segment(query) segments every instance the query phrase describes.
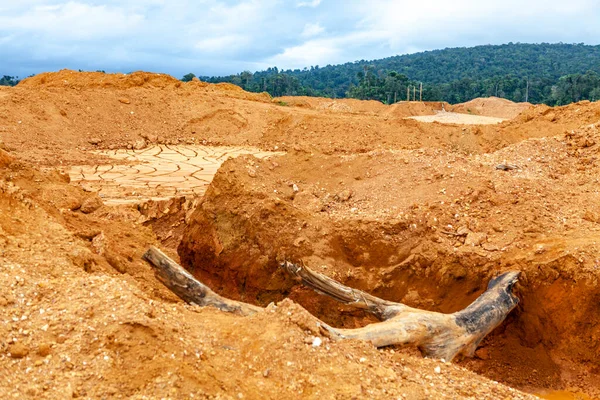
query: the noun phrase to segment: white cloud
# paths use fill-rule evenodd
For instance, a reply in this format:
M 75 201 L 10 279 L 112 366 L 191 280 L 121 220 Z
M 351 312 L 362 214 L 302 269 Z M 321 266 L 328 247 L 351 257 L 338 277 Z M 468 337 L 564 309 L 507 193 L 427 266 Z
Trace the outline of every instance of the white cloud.
M 326 30 L 319 24 L 321 23 L 309 23 L 305 24 L 304 28 L 301 34 L 302 37 L 307 38 L 313 37 L 318 35 L 324 32 Z
M 306 1 L 300 2 L 297 4 L 297 7 L 306 7 L 315 8 L 319 6 L 321 4 L 322 0 L 314 0 L 310 1 Z
M 77 2 L 69 2 L 60 4 L 40 4 L 19 15 L 8 15 L 0 16 L 1 31 L 10 31 L 18 33 L 49 35 L 59 39 L 65 39 L 69 41 L 94 39 L 115 37 L 127 33 L 139 26 L 144 19 L 143 15 L 130 12 L 120 7 L 98 6 Z
M 213 37 L 203 39 L 197 42 L 195 47 L 199 50 L 204 52 L 211 53 L 228 53 L 236 50 L 248 44 L 247 38 L 240 35 L 225 35 L 227 36 Z
M 505 0 L 498 2 L 468 0 L 413 2 L 397 0 L 293 0 L 34 0 L 0 1 L 0 74 L 24 75 L 57 67 L 68 67 L 128 71 L 136 69 L 162 70 L 176 75 L 192 71 L 197 74 L 228 74 L 251 68 L 261 68 L 275 65 L 281 68 L 298 68 L 385 57 L 404 53 L 438 48 L 514 42 L 583 42 L 597 45 L 600 39 L 600 11 L 597 0 Z
M 270 65 L 276 65 L 285 68 L 300 68 L 317 65 L 321 65 L 327 60 L 340 60 L 341 49 L 332 42 L 316 40 L 304 43 L 300 45 L 287 48 L 281 53 L 271 58 L 266 62 Z

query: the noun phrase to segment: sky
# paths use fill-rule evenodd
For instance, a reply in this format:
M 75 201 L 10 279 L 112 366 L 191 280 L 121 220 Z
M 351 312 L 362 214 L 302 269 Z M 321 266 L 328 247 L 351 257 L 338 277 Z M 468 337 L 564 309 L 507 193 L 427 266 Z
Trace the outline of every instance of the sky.
M 64 68 L 124 73 L 139 70 L 168 73 L 178 78 L 189 72 L 199 76 L 226 75 L 246 70 L 255 71 L 275 66 L 281 69 L 292 69 L 380 58 L 435 49 L 515 42 L 528 43 L 555 42 L 600 44 L 600 0 L 503 0 L 499 1 L 445 0 L 412 1 L 396 0 L 111 0 L 106 1 L 84 0 L 0 0 L 0 75 L 21 76 Z

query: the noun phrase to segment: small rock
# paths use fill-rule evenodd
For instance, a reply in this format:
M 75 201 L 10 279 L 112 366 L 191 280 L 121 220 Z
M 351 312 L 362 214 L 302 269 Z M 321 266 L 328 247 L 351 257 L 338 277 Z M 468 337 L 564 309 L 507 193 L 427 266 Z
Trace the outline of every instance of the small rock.
M 479 233 L 469 232 L 465 240 L 465 246 L 480 246 L 487 239 L 487 235 L 484 233 Z
M 81 203 L 80 211 L 86 214 L 91 213 L 103 206 L 103 203 L 99 196 L 95 195 L 93 195 L 84 200 L 82 204 Z
M 133 149 L 138 150 L 139 150 L 143 149 L 147 147 L 147 142 L 143 138 L 138 140 L 133 144 Z
M 312 342 L 312 347 L 317 347 L 321 346 L 322 342 L 322 339 L 319 337 L 315 337 Z
M 158 140 L 158 136 L 154 134 L 149 134 L 143 133 L 142 132 L 141 137 L 145 139 L 149 142 L 152 143 L 156 143 Z
M 347 202 L 353 195 L 353 194 L 352 190 L 348 189 L 346 189 L 341 192 L 335 195 L 336 200 L 340 201 L 341 202 Z
M 44 343 L 43 343 L 38 346 L 37 354 L 40 356 L 45 357 L 49 355 L 51 351 L 51 348 L 48 344 Z
M 119 98 L 118 101 L 124 104 L 129 104 L 132 102 L 129 99 L 125 98 Z
M 461 226 L 457 228 L 457 235 L 462 236 L 467 236 L 470 232 L 470 230 L 465 226 Z
M 441 368 L 440 366 L 436 366 L 434 369 L 435 373 L 440 374 L 441 372 Z
M 256 170 L 253 168 L 249 167 L 248 170 L 248 174 L 249 176 L 254 178 L 255 176 L 256 178 Z
M 298 192 L 299 190 L 298 186 L 295 184 L 294 185 L 293 183 L 292 188 L 294 192 Z
M 93 145 L 97 145 L 101 143 L 102 141 L 102 139 L 98 138 L 92 138 L 88 140 L 88 144 L 89 143 Z
M 8 352 L 12 358 L 19 359 L 23 358 L 29 354 L 29 350 L 26 346 L 19 342 L 12 344 L 8 346 Z
M 475 356 L 480 359 L 482 360 L 486 360 L 490 358 L 489 351 L 487 348 L 480 348 L 475 352 Z

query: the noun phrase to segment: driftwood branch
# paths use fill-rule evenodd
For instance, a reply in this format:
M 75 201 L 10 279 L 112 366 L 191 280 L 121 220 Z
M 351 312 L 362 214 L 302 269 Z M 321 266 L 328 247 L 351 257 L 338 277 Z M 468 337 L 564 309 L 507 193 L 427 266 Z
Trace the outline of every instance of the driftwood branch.
M 334 337 L 371 341 L 377 347 L 392 345 L 412 344 L 418 346 L 425 356 L 450 360 L 461 354 L 471 357 L 482 339 L 502 322 L 520 301 L 511 291 L 519 276 L 520 272 L 508 272 L 493 279 L 484 293 L 464 310 L 451 314 L 433 312 L 412 308 L 402 304 L 384 300 L 345 286 L 304 266 L 286 262 L 281 265 L 287 271 L 301 280 L 304 285 L 343 303 L 367 310 L 378 316 L 383 322 L 371 324 L 359 329 L 338 329 L 323 324 L 324 328 Z
M 189 303 L 195 304 L 199 306 L 212 306 L 224 311 L 238 313 L 244 315 L 249 315 L 262 310 L 262 308 L 246 303 L 236 301 L 225 298 L 219 295 L 197 280 L 186 270 L 154 246 L 151 246 L 142 257 L 153 266 L 157 278 L 168 288 L 183 300 Z
M 520 300 L 511 292 L 518 279 L 520 272 L 508 272 L 493 279 L 484 293 L 465 309 L 452 314 L 445 314 L 412 308 L 402 304 L 381 299 L 359 290 L 347 287 L 336 281 L 307 267 L 287 262 L 281 265 L 286 271 L 300 280 L 304 285 L 338 301 L 371 312 L 383 321 L 355 329 L 338 329 L 321 322 L 321 325 L 333 339 L 353 339 L 369 341 L 378 347 L 393 345 L 414 345 L 420 348 L 425 356 L 444 359 L 450 361 L 458 355 L 472 356 L 481 340 L 502 322 Z M 224 311 L 248 315 L 264 310 L 256 306 L 224 298 L 197 280 L 179 265 L 155 247 L 151 247 L 142 257 L 154 267 L 156 275 L 161 282 L 186 302 L 204 306 L 213 306 Z

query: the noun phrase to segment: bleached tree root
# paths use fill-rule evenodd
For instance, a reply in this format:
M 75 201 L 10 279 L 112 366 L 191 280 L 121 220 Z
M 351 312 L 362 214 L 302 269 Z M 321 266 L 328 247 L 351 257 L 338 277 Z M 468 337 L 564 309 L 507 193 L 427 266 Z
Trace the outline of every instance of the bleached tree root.
M 161 251 L 152 245 L 143 256 L 143 259 L 150 263 L 153 267 L 157 277 L 162 283 L 179 297 L 186 302 L 200 306 L 213 306 L 223 311 L 237 313 L 243 315 L 249 315 L 264 310 L 260 307 L 228 299 L 221 296 L 214 292 L 204 284 L 194 278 L 191 274 Z
M 458 355 L 472 356 L 481 340 L 502 322 L 519 301 L 512 291 L 514 285 L 518 279 L 520 272 L 507 272 L 491 280 L 486 291 L 465 309 L 452 314 L 445 314 L 412 308 L 400 303 L 392 302 L 378 298 L 362 291 L 350 288 L 324 275 L 293 263 L 285 262 L 281 265 L 287 272 L 301 280 L 304 285 L 343 303 L 365 310 L 377 316 L 382 322 L 372 324 L 356 329 L 338 329 L 321 322 L 321 326 L 333 339 L 353 339 L 369 341 L 378 347 L 393 345 L 413 345 L 418 347 L 425 356 L 443 359 L 450 361 Z M 202 306 L 213 306 L 223 311 L 247 315 L 253 314 L 264 309 L 253 305 L 224 298 L 197 280 L 186 270 L 155 247 L 151 247 L 142 257 L 152 265 L 159 280 L 168 288 L 186 302 Z
M 465 309 L 452 314 L 445 314 L 412 308 L 400 303 L 387 301 L 358 290 L 347 287 L 330 278 L 315 272 L 304 266 L 285 262 L 281 266 L 291 274 L 299 278 L 304 285 L 343 303 L 371 312 L 383 321 L 355 329 L 337 329 L 324 324 L 322 325 L 333 337 L 371 341 L 377 347 L 392 345 L 415 345 L 428 357 L 452 360 L 458 355 L 472 357 L 480 341 L 502 322 L 518 303 L 519 299 L 511 292 L 519 276 L 520 272 L 507 272 L 491 280 L 486 291 Z

